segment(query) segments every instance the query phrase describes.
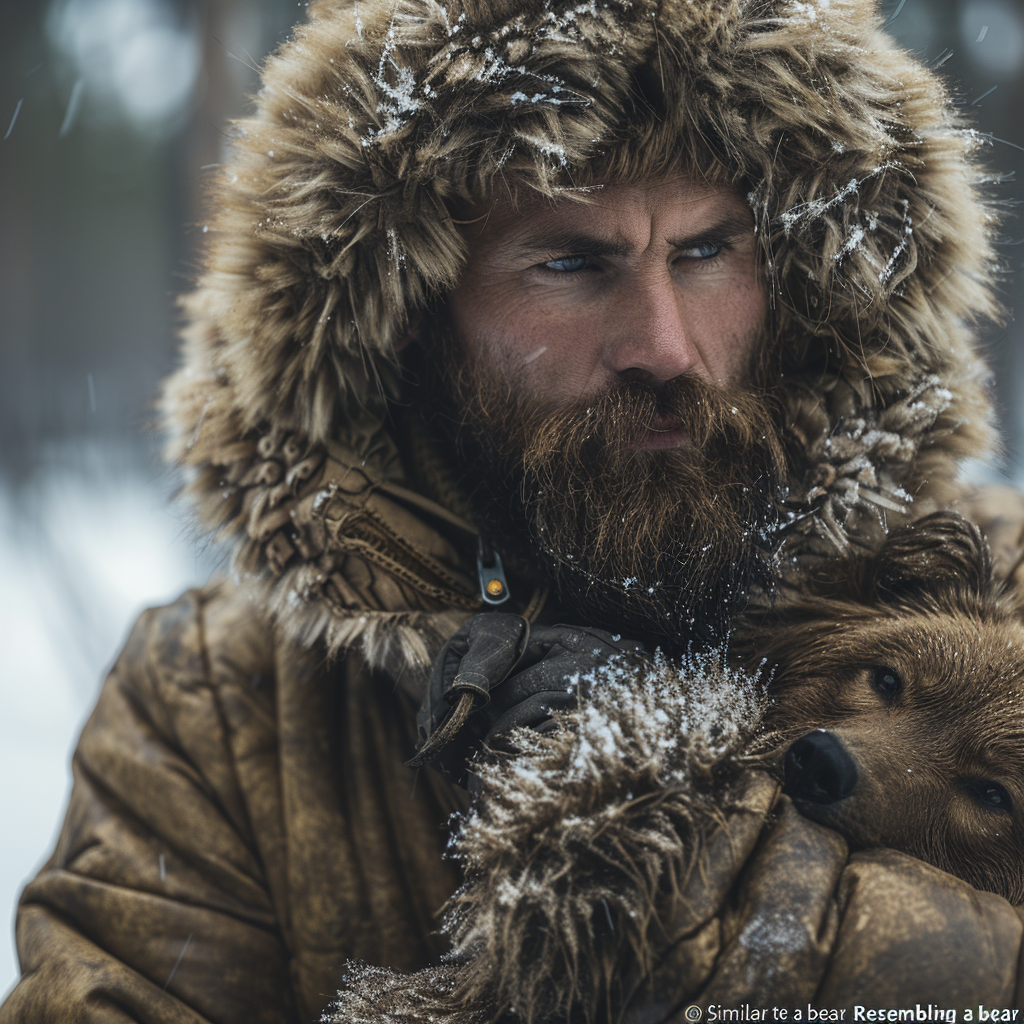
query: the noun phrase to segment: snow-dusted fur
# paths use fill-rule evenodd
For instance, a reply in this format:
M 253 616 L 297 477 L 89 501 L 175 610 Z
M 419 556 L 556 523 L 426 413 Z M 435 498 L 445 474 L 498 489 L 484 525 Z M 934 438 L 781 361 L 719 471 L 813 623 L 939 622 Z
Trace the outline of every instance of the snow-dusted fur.
M 666 945 L 666 913 L 693 873 L 702 871 L 706 840 L 720 825 L 740 791 L 750 739 L 764 713 L 764 696 L 753 678 L 725 669 L 718 654 L 691 657 L 678 669 L 659 659 L 637 677 L 635 666 L 602 668 L 590 677 L 578 710 L 559 715 L 555 732 L 519 731 L 513 735 L 519 756 L 483 762 L 479 767 L 480 792 L 453 840 L 453 852 L 463 863 L 467 880 L 448 904 L 444 928 L 454 949 L 442 965 L 409 975 L 353 964 L 338 1003 L 324 1019 L 337 1022 L 483 1024 L 511 1010 L 526 1024 L 554 1019 L 581 1020 L 614 1019 Z
M 357 501 L 326 531 L 318 513 L 357 466 L 387 486 L 404 484 L 387 407 L 401 393 L 396 346 L 418 316 L 427 315 L 459 278 L 465 249 L 452 209 L 530 194 L 586 202 L 600 184 L 706 167 L 747 196 L 755 216 L 793 457 L 790 542 L 796 552 L 876 543 L 879 519 L 949 504 L 962 458 L 986 454 L 993 440 L 983 366 L 974 348 L 976 323 L 997 313 L 993 297 L 995 217 L 984 195 L 988 180 L 975 155 L 986 141 L 961 123 L 938 76 L 892 42 L 870 0 L 321 0 L 309 5 L 309 18 L 265 65 L 254 115 L 238 123 L 233 155 L 215 182 L 202 277 L 186 303 L 184 366 L 166 385 L 164 403 L 170 457 L 189 469 L 191 495 L 205 524 L 233 541 L 239 569 L 257 577 L 287 636 L 335 650 L 360 640 L 354 618 L 371 625 L 396 610 L 333 592 L 332 582 L 354 556 L 412 591 L 412 609 L 450 613 L 480 606 L 473 588 L 417 562 L 395 537 L 371 530 Z

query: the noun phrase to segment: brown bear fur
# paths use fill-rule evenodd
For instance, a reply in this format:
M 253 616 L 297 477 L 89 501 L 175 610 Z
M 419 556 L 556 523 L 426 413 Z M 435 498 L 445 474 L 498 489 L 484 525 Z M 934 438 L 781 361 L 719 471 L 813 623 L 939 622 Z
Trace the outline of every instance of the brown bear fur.
M 777 620 L 756 631 L 746 645 L 771 668 L 773 701 L 765 722 L 787 741 L 817 729 L 828 730 L 851 756 L 858 772 L 855 790 L 834 804 L 797 799 L 802 813 L 843 833 L 854 848 L 885 846 L 905 851 L 1019 904 L 1024 902 L 1024 633 L 1020 607 L 993 579 L 988 548 L 977 527 L 955 514 L 938 513 L 893 533 L 877 558 L 845 566 L 842 573 L 813 580 Z

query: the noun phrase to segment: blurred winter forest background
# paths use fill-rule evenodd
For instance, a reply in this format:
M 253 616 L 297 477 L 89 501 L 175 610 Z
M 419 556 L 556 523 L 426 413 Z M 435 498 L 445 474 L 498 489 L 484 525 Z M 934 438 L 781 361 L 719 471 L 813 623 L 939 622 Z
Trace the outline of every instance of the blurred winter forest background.
M 224 158 L 231 118 L 246 112 L 261 60 L 306 12 L 296 0 L 3 0 L 0 9 L 0 629 L 0 994 L 16 976 L 11 924 L 17 890 L 38 866 L 52 841 L 68 792 L 70 750 L 111 660 L 137 612 L 207 578 L 218 554 L 194 543 L 189 522 L 167 502 L 175 482 L 156 457 L 159 441 L 150 428 L 156 384 L 175 364 L 175 296 L 188 288 L 202 231 L 203 181 Z M 993 137 L 989 163 L 1008 177 L 1001 194 L 1009 206 L 1021 201 L 1024 163 L 1024 0 L 884 0 L 890 30 L 903 44 L 941 66 L 978 128 Z M 1024 302 L 1020 302 L 1024 257 L 1024 221 L 1011 219 L 1005 231 L 1006 301 L 1023 315 L 987 340 L 1008 442 L 1003 474 L 1024 481 Z

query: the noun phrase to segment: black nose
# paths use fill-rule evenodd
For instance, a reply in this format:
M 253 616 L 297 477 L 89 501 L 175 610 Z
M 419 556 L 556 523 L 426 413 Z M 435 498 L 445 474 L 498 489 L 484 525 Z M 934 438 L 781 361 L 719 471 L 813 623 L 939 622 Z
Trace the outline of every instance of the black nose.
M 855 763 L 841 742 L 834 734 L 820 730 L 803 737 L 794 742 L 787 752 L 784 761 L 784 792 L 792 797 L 820 804 L 834 803 L 848 796 L 855 788 L 857 781 L 857 771 Z

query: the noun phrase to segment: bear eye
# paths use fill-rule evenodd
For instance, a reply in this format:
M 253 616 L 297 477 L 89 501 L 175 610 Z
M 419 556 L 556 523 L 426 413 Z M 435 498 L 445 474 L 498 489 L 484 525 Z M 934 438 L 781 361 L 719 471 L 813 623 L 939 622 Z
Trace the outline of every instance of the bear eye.
M 901 690 L 903 685 L 899 674 L 887 666 L 876 666 L 873 670 L 872 680 L 874 688 L 883 696 L 891 700 L 895 698 Z
M 1012 802 L 1008 793 L 1004 787 L 997 783 L 989 780 L 976 780 L 968 783 L 968 790 L 975 801 L 984 807 L 1008 813 L 1012 813 Z

